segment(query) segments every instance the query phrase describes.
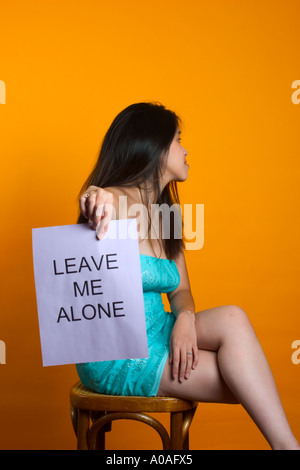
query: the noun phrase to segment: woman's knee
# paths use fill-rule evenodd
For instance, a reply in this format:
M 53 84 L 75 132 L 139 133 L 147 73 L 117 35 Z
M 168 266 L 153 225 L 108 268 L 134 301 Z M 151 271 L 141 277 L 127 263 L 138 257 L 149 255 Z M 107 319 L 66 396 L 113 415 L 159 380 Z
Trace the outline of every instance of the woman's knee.
M 228 306 L 224 306 L 224 310 L 223 314 L 225 317 L 227 321 L 233 321 L 235 324 L 240 323 L 244 323 L 248 325 L 250 322 L 247 314 L 244 309 L 237 305 L 226 305 Z
M 240 333 L 245 332 L 253 331 L 252 327 L 247 314 L 242 308 L 236 305 L 226 305 L 198 312 L 196 315 L 196 324 L 198 343 L 199 349 L 206 348 L 214 350 L 218 350 L 222 343 L 225 337 L 242 334 Z
M 223 334 L 221 344 L 225 344 L 226 340 L 233 344 L 236 342 L 240 343 L 250 340 L 248 339 L 256 337 L 255 333 L 248 316 L 246 312 L 240 307 L 236 305 L 228 305 L 224 313 L 224 319 Z

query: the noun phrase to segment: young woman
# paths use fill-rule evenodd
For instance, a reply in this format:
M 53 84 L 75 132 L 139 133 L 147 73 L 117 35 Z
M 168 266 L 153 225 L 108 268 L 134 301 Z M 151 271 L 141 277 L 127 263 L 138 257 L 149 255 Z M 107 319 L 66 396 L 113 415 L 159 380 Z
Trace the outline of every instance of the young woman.
M 168 239 L 162 236 L 163 219 L 159 227 L 152 231 L 152 204 L 179 204 L 176 182 L 186 181 L 188 175 L 187 152 L 180 143 L 180 121 L 176 114 L 157 103 L 137 103 L 126 108 L 113 121 L 103 141 L 98 162 L 83 188 L 80 199 L 81 213 L 78 222 L 83 223 L 89 221 L 100 239 L 104 236 L 111 218 L 129 217 L 120 211 L 120 196 L 126 196 L 128 209 L 134 204 L 139 204 L 146 208 L 141 224 L 148 229 L 140 231 L 139 245 L 149 353 L 149 358 L 143 359 L 98 362 L 77 365 L 78 374 L 84 385 L 100 393 L 123 395 L 164 396 L 180 397 L 202 402 L 241 403 L 257 425 L 273 449 L 299 449 L 299 445 L 289 426 L 267 361 L 253 329 L 243 309 L 232 304 L 196 312 L 191 290 L 184 255 L 184 245 L 182 239 L 176 237 L 172 226 Z M 168 294 L 171 312 L 165 312 L 161 298 L 162 291 Z

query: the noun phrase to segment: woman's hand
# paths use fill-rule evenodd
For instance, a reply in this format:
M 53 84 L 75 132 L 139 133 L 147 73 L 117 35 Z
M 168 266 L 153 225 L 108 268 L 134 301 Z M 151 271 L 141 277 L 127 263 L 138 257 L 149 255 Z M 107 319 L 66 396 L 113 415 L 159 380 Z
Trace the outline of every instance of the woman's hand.
M 80 208 L 82 215 L 88 219 L 91 223 L 91 227 L 96 230 L 97 237 L 100 239 L 104 236 L 108 228 L 109 223 L 112 218 L 113 211 L 114 207 L 114 197 L 113 193 L 102 188 L 94 186 L 90 186 L 80 198 Z
M 195 326 L 195 315 L 189 312 L 183 311 L 177 317 L 172 333 L 170 343 L 170 363 L 173 362 L 172 369 L 173 379 L 177 378 L 181 382 L 188 378 L 192 369 L 195 369 L 198 363 L 199 357 L 199 353 L 197 345 L 197 338 Z

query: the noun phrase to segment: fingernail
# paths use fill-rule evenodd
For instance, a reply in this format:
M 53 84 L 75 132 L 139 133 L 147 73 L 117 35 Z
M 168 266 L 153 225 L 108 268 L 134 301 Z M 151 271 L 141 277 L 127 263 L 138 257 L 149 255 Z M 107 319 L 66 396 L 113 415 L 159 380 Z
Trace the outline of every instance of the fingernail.
M 104 236 L 104 232 L 103 229 L 99 229 L 97 226 L 96 230 L 96 234 L 98 238 L 99 239 L 100 239 Z

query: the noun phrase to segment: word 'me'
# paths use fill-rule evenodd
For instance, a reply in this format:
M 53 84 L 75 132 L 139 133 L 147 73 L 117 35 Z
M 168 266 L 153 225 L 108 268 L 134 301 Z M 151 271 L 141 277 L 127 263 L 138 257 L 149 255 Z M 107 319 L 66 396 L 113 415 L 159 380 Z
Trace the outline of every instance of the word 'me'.
M 296 365 L 300 363 L 300 340 L 294 340 L 292 344 L 292 349 L 296 349 L 293 353 L 291 358 L 293 363 L 294 364 Z
M 295 92 L 294 91 L 291 97 L 291 101 L 292 99 L 293 104 L 299 104 L 300 102 L 300 80 L 295 80 L 292 84 L 292 89 L 297 88 Z
M 6 104 L 6 86 L 4 81 L 0 80 L 0 104 Z

